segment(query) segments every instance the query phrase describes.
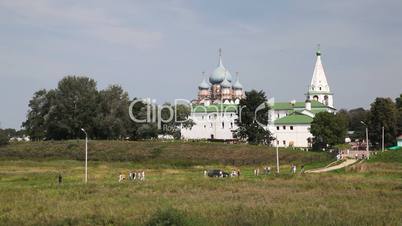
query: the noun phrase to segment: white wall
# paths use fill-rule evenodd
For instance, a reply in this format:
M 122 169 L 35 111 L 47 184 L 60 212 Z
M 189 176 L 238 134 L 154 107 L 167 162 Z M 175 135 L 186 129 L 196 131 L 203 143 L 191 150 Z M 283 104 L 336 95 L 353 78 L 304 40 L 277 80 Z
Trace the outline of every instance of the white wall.
M 277 137 L 279 141 L 279 147 L 287 147 L 289 146 L 292 141 L 293 143 L 293 147 L 308 147 L 309 145 L 307 139 L 313 135 L 309 132 L 310 125 L 272 125 L 269 128 L 274 137 Z M 291 130 L 291 126 L 293 127 L 293 130 Z M 279 130 L 276 128 L 279 127 Z
M 229 140 L 233 139 L 232 130 L 236 130 L 238 128 L 235 123 L 235 119 L 237 119 L 237 114 L 228 112 L 223 114 L 221 113 L 192 113 L 189 118 L 193 120 L 196 124 L 190 129 L 182 128 L 181 131 L 182 138 L 187 139 L 211 139 L 211 135 L 213 135 L 214 139 Z M 224 127 L 222 127 L 222 123 L 224 123 Z

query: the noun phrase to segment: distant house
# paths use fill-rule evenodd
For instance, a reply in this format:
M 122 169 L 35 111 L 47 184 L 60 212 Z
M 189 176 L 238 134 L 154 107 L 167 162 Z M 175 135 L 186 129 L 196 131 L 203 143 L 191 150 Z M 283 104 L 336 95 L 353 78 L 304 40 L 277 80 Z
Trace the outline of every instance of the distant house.
M 398 147 L 402 147 L 402 136 L 401 134 L 398 138 L 397 136 L 397 145 Z

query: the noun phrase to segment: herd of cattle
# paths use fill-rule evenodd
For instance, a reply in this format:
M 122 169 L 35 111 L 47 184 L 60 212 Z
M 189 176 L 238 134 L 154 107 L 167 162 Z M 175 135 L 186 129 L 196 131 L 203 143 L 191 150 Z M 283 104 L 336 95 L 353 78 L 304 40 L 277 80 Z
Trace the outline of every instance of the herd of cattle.
M 144 181 L 145 179 L 145 172 L 143 171 L 138 172 L 134 172 L 130 171 L 127 178 L 126 175 L 122 174 L 119 175 L 119 182 L 123 182 L 123 181 L 128 179 L 129 180 L 135 180 Z
M 204 170 L 203 172 L 204 176 L 213 177 L 223 178 L 228 177 L 239 177 L 241 174 L 240 169 L 234 169 L 229 173 L 224 171 L 220 169 L 215 169 L 211 170 Z M 119 174 L 119 182 L 122 182 L 126 180 L 133 180 L 144 181 L 145 179 L 145 172 L 143 171 L 136 172 L 130 171 L 127 176 L 123 174 Z M 263 174 L 268 176 L 271 172 L 271 168 L 270 166 L 267 166 L 263 167 Z M 260 174 L 260 168 L 255 168 L 253 171 L 254 176 L 259 176 Z M 291 164 L 291 173 L 294 174 L 296 173 L 296 165 Z M 302 173 L 304 173 L 304 166 L 302 166 L 301 174 Z
M 219 169 L 216 169 L 212 170 L 208 170 L 210 171 L 204 170 L 204 176 L 213 177 L 239 177 L 240 175 L 241 174 L 239 169 L 234 169 L 229 173 Z M 271 173 L 271 168 L 272 167 L 266 166 L 264 167 L 263 168 L 264 174 L 267 175 Z M 254 176 L 259 176 L 260 174 L 260 170 L 259 168 L 255 168 L 253 172 Z

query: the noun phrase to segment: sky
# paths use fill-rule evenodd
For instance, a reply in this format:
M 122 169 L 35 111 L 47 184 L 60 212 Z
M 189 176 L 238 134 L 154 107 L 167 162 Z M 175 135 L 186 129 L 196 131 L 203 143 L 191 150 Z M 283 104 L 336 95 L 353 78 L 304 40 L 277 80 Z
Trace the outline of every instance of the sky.
M 97 81 L 98 89 L 103 89 L 113 84 L 120 84 L 132 97 L 150 97 L 161 103 L 179 98 L 192 99 L 196 97 L 198 84 L 203 80 L 202 71 L 209 76 L 218 64 L 218 49 L 222 48 L 224 65 L 234 75 L 239 72 L 240 80 L 246 90 L 264 90 L 269 98 L 274 97 L 276 101 L 303 100 L 312 76 L 317 43 L 321 45 L 322 59 L 331 90 L 334 94 L 334 107 L 350 109 L 360 107 L 368 108 L 376 97 L 398 97 L 402 90 L 402 0 L 327 0 L 279 1 L 257 0 L 251 1 L 229 0 L 90 0 L 86 1 L 76 0 L 0 0 L 0 128 L 20 128 L 28 110 L 28 102 L 36 90 L 56 88 L 59 80 L 68 75 L 89 76 Z

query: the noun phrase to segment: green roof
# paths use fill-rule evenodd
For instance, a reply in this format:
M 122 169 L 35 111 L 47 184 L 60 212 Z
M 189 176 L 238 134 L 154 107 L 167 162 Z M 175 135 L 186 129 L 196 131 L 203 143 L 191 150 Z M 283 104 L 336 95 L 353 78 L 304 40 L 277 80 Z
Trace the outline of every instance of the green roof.
M 193 105 L 193 109 L 192 111 L 196 113 L 201 113 L 220 112 L 237 112 L 238 105 L 234 104 L 212 104 L 207 106 L 201 105 Z
M 315 108 L 317 109 L 312 109 L 311 112 L 315 114 L 322 112 L 326 112 L 327 110 L 323 108 Z
M 295 102 L 295 103 L 293 106 L 291 102 L 275 102 L 273 106 L 270 107 L 275 110 L 291 110 L 295 108 L 305 108 L 305 102 Z M 312 109 L 317 108 L 324 108 L 324 109 L 329 108 L 331 108 L 317 101 L 313 100 L 312 102 L 311 100 L 311 107 Z
M 277 125 L 286 125 L 303 124 L 311 124 L 311 123 L 313 120 L 313 118 L 309 116 L 296 112 L 292 113 L 292 114 L 279 119 L 275 120 L 274 124 Z

